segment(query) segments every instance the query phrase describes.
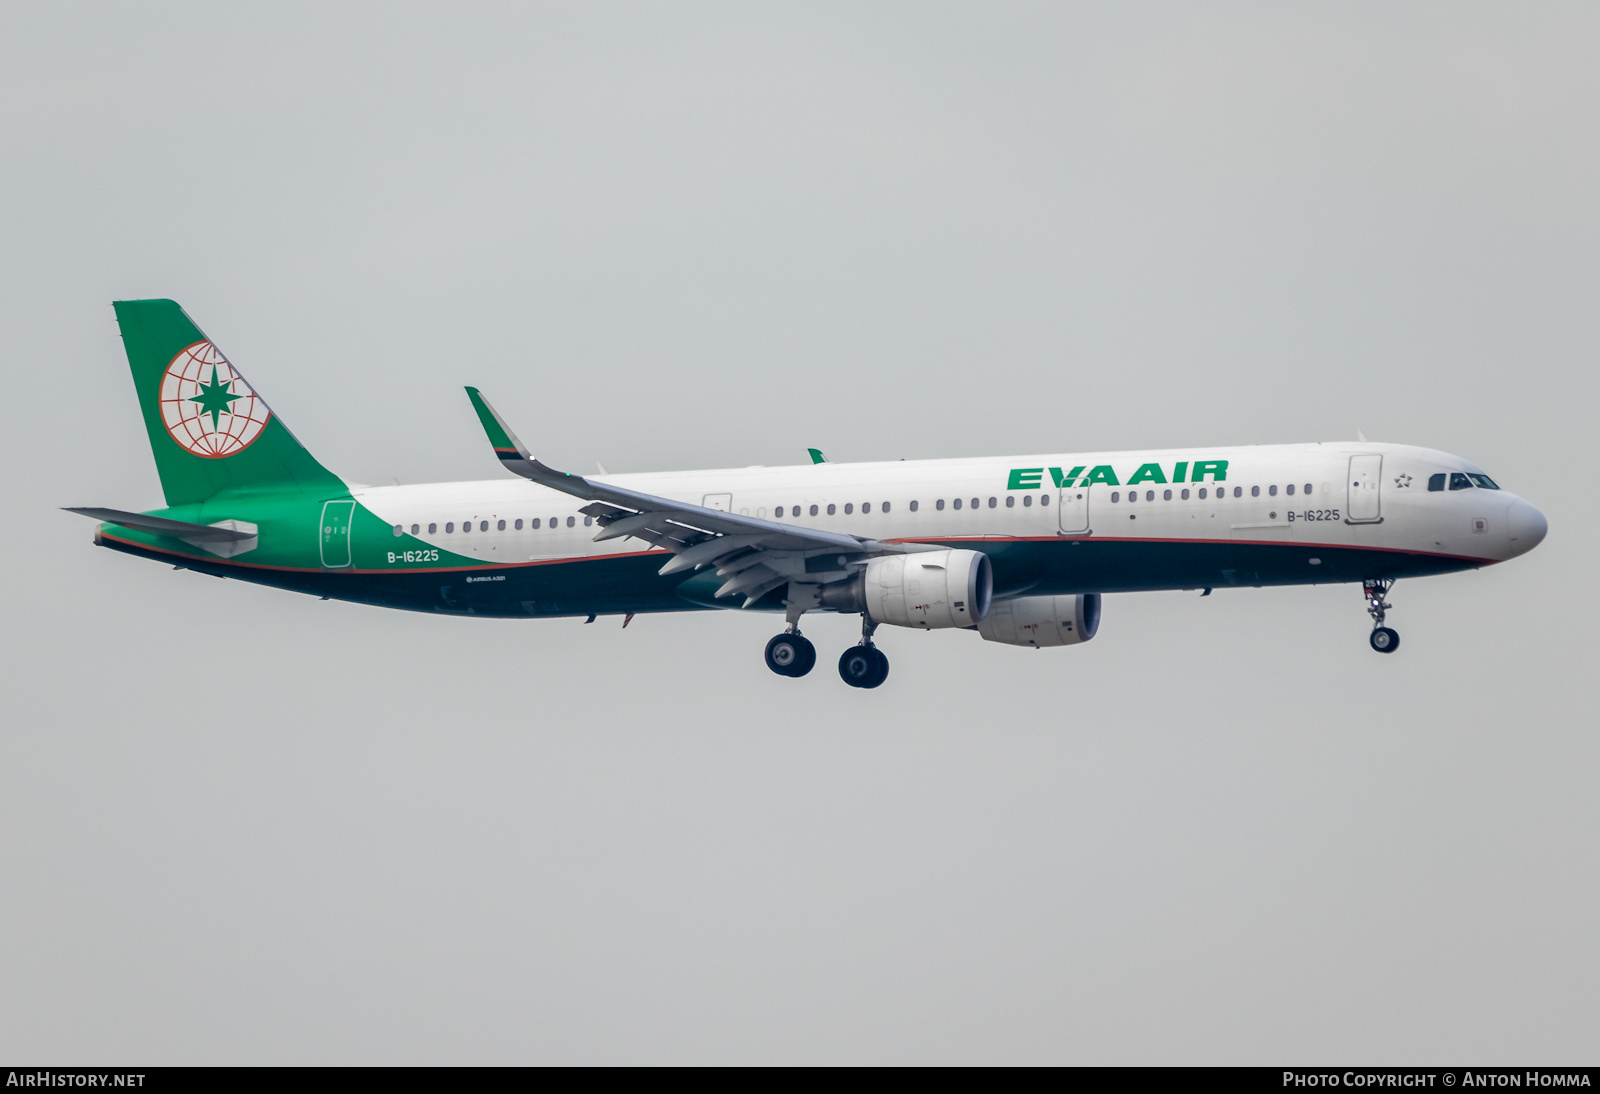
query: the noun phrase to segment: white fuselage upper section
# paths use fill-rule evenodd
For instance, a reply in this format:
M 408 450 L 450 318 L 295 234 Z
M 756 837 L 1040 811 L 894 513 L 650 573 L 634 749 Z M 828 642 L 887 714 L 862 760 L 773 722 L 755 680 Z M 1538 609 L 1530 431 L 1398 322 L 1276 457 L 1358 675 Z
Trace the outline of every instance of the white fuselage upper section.
M 1444 452 L 1405 445 L 1340 442 L 1285 445 L 746 468 L 592 476 L 617 486 L 682 502 L 881 540 L 1048 539 L 1075 535 L 1099 539 L 1305 544 L 1416 552 L 1495 562 L 1529 551 L 1544 536 L 1544 517 L 1510 491 L 1479 488 L 1429 491 L 1430 476 L 1481 472 L 1478 467 Z M 524 480 L 508 479 L 353 489 L 361 504 L 398 529 L 436 547 L 485 563 L 526 563 L 640 552 L 648 546 L 631 538 L 594 543 L 598 529 L 580 511 L 583 501 Z M 1130 483 L 1152 464 L 1161 478 Z M 1225 462 L 1224 478 L 1202 468 Z M 1204 481 L 1189 479 L 1199 464 Z

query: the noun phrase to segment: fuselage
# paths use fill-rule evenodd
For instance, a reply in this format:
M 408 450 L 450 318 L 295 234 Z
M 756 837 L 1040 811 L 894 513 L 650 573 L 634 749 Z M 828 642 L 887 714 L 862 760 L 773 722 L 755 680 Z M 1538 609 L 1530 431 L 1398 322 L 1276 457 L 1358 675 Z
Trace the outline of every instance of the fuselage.
M 601 476 L 606 483 L 689 504 L 886 541 L 931 543 L 979 550 L 991 558 L 996 598 L 1032 595 L 1346 582 L 1423 576 L 1480 567 L 1523 554 L 1544 538 L 1545 519 L 1531 504 L 1496 485 L 1472 463 L 1440 451 L 1396 444 L 1344 442 L 1285 445 L 743 468 Z M 658 575 L 669 554 L 629 538 L 595 543 L 596 527 L 578 499 L 519 478 L 385 487 L 352 486 L 341 497 L 280 499 L 227 495 L 164 513 L 200 524 L 244 520 L 260 528 L 259 545 L 230 558 L 178 545 L 187 567 L 343 599 L 416 610 L 510 616 L 586 615 L 738 607 L 712 596 L 720 583 L 713 573 Z M 109 526 L 100 535 L 105 545 L 171 560 L 173 541 Z M 759 605 L 781 608 L 781 591 Z

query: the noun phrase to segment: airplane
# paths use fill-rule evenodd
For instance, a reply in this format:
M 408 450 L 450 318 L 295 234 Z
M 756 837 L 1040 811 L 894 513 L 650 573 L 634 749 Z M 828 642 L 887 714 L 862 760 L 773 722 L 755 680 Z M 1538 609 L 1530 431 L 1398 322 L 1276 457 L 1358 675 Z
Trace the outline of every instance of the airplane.
M 799 627 L 807 612 L 859 614 L 862 638 L 839 657 L 839 675 L 854 688 L 883 685 L 890 663 L 873 639 L 880 627 L 972 630 L 983 640 L 1034 649 L 1075 645 L 1095 638 L 1107 593 L 1359 582 L 1372 620 L 1371 649 L 1392 655 L 1400 637 L 1385 621 L 1395 581 L 1479 568 L 1522 555 L 1541 543 L 1549 527 L 1541 512 L 1462 458 L 1429 448 L 1364 441 L 856 463 L 829 462 L 815 449 L 808 465 L 585 476 L 554 469 L 535 457 L 475 387 L 465 390 L 506 476 L 496 480 L 384 486 L 349 483 L 322 467 L 176 302 L 156 298 L 113 303 L 167 505 L 147 512 L 72 506 L 98 521 L 95 544 L 183 569 L 364 604 L 434 613 L 505 618 L 587 617 L 696 610 L 781 611 L 786 625 L 765 646 L 766 666 L 783 677 L 806 676 L 818 655 Z

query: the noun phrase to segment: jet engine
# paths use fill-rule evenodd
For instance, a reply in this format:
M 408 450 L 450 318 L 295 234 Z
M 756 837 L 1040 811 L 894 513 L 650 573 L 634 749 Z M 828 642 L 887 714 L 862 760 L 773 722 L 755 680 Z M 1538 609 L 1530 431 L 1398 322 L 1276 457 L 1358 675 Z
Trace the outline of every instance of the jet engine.
M 981 623 L 989 611 L 992 592 L 992 570 L 986 554 L 969 550 L 950 549 L 937 551 L 890 555 L 871 559 L 860 574 L 848 580 L 822 586 L 820 605 L 843 612 L 865 612 L 874 623 L 925 629 L 968 628 Z
M 1077 644 L 1091 640 L 1097 631 L 1101 612 L 1101 594 L 1021 597 L 996 602 L 977 628 L 983 640 L 1037 648 Z

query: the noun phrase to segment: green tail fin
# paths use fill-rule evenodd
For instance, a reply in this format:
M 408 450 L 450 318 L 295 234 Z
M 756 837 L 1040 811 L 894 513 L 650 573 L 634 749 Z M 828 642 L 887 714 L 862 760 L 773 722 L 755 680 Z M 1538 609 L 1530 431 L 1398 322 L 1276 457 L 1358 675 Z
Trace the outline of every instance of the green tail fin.
M 159 299 L 113 302 L 167 504 L 175 506 L 200 502 L 222 491 L 343 493 L 345 485 L 314 459 L 175 301 Z

